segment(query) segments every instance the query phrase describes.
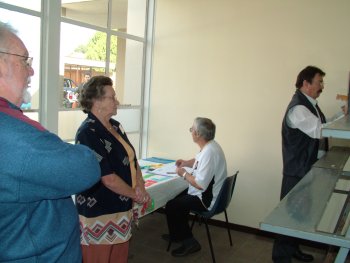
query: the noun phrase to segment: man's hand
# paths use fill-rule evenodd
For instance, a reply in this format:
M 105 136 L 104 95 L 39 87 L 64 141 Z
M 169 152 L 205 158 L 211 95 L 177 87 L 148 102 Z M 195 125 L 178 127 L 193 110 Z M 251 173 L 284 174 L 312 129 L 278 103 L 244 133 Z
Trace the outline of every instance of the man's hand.
M 345 116 L 346 115 L 348 114 L 348 104 L 345 105 L 341 107 L 341 108 Z
M 182 159 L 178 159 L 180 160 L 177 160 L 175 164 L 177 167 L 181 167 L 185 166 L 185 163 L 186 161 Z

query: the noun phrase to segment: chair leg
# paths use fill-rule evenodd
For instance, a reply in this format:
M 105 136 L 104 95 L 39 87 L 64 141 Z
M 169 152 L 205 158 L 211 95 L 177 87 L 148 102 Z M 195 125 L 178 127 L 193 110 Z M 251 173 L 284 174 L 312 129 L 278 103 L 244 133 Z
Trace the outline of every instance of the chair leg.
M 194 224 L 198 216 L 199 215 L 195 214 L 191 225 L 191 231 L 192 231 Z
M 172 243 L 169 239 L 168 247 L 167 248 L 167 252 L 170 250 L 171 244 Z
M 215 261 L 215 257 L 212 244 L 211 238 L 209 230 L 208 223 L 206 218 L 203 218 L 203 219 L 205 223 L 207 234 L 210 248 L 211 252 L 212 259 L 213 263 L 217 262 Z
M 227 229 L 229 237 L 230 245 L 230 246 L 234 245 L 232 243 L 231 233 L 230 235 L 230 229 L 229 225 L 228 220 L 226 209 L 224 211 L 226 222 Z

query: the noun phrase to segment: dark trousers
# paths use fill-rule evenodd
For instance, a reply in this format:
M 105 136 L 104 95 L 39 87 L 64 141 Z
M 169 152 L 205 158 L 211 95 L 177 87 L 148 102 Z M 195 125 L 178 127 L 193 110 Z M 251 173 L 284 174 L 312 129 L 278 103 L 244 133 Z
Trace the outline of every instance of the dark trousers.
M 278 236 L 277 236 L 274 242 L 272 254 L 272 258 L 275 263 L 290 263 L 293 255 L 298 248 L 299 244 L 299 243 L 298 239 L 286 236 L 280 235 Z M 283 176 L 281 191 L 280 199 L 282 200 L 289 192 L 302 178 L 297 177 L 293 176 Z
M 168 228 L 171 239 L 175 241 L 183 241 L 193 237 L 188 221 L 190 210 L 205 211 L 207 210 L 203 205 L 200 199 L 196 196 L 188 195 L 186 190 L 185 190 L 172 200 L 168 201 L 165 208 L 166 212 Z

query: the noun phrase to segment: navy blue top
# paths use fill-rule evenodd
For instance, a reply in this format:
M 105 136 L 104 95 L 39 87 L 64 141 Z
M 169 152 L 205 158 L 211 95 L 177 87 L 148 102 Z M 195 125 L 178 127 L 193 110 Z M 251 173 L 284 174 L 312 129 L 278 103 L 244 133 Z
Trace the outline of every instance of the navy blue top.
M 133 156 L 129 156 L 121 141 L 112 135 L 92 113 L 89 113 L 87 118 L 82 124 L 78 130 L 76 137 L 76 143 L 86 145 L 94 151 L 99 162 L 101 170 L 101 176 L 108 175 L 114 173 L 116 174 L 129 185 L 132 186 L 131 168 L 130 165 L 134 165 L 136 170 L 137 161 L 135 151 L 121 125 L 118 121 L 111 119 L 110 122 L 115 130 L 125 142 L 132 150 Z M 101 180 L 89 189 L 77 195 L 76 203 L 79 214 L 89 218 L 114 213 L 127 211 L 132 208 L 132 199 L 118 194 L 107 188 L 101 181 Z

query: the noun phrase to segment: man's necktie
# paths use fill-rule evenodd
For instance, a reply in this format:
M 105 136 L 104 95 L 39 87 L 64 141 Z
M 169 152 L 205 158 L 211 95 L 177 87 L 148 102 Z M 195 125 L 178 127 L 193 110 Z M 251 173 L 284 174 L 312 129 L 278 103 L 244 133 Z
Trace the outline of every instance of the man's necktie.
M 320 142 L 319 149 L 321 149 L 327 151 L 328 151 L 328 146 L 329 148 L 328 142 L 328 138 L 322 138 L 321 140 L 320 138 Z M 321 123 L 326 123 L 326 119 L 324 115 L 318 105 L 317 103 L 315 106 L 319 116 L 321 120 Z
M 322 123 L 326 123 L 326 119 L 324 115 L 318 105 L 317 103 L 315 106 L 319 116 L 320 116 L 321 122 Z

